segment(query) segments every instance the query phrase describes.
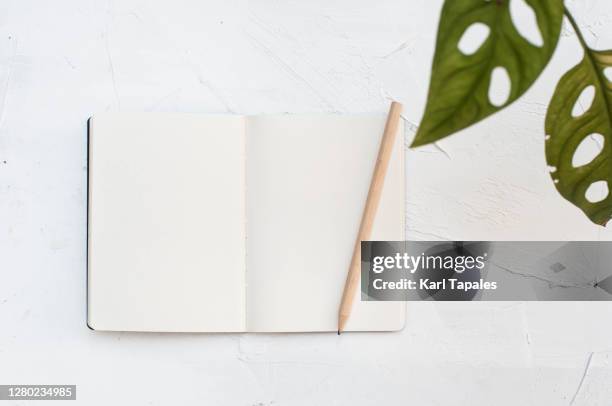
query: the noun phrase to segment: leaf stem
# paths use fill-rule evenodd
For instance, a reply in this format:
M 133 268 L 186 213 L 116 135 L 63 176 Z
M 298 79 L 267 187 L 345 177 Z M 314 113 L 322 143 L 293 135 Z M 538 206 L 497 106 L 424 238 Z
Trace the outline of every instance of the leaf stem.
M 582 47 L 584 51 L 585 58 L 590 64 L 600 82 L 602 82 L 601 74 L 598 68 L 597 63 L 592 53 L 590 48 L 587 44 L 580 28 L 573 17 L 569 10 L 564 5 L 564 14 L 568 19 L 573 28 Z M 610 104 L 607 97 L 605 92 L 603 91 L 603 87 L 600 87 L 604 95 L 607 104 L 610 108 Z
M 564 14 L 567 18 L 576 34 L 581 45 L 585 50 L 589 49 L 589 48 L 581 31 L 580 28 L 576 22 L 574 18 L 568 9 L 564 5 Z

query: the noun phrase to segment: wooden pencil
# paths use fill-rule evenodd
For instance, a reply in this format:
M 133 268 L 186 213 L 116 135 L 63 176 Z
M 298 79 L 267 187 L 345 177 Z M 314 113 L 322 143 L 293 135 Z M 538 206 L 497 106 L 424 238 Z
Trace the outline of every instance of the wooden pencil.
M 380 200 L 389 163 L 397 133 L 402 109 L 402 105 L 397 102 L 392 102 L 389 111 L 380 146 L 363 213 L 350 264 L 339 310 L 338 319 L 338 335 L 343 331 L 350 316 L 356 291 L 358 287 L 360 278 L 361 256 L 361 241 L 367 241 L 370 237 L 376 214 Z

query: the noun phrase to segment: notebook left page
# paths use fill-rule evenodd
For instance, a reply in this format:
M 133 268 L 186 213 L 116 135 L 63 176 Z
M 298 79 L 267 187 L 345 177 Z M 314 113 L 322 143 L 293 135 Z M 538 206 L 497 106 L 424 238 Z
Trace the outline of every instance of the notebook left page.
M 236 332 L 245 330 L 245 126 L 243 116 L 211 116 L 195 114 L 118 113 L 95 115 L 89 123 L 88 206 L 88 325 L 95 330 L 185 332 Z

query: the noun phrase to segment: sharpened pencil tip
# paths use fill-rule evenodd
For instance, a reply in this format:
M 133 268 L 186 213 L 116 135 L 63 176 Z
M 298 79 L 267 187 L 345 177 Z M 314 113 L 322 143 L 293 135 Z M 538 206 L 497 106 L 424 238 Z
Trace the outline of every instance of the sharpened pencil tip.
M 340 315 L 338 321 L 338 335 L 340 335 L 344 330 L 345 332 L 345 328 L 348 318 L 348 316 L 344 315 Z

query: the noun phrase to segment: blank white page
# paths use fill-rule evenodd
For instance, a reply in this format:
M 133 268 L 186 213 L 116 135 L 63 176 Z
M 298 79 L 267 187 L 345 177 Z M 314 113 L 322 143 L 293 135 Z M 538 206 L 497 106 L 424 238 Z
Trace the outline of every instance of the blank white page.
M 216 116 L 185 114 L 130 114 L 98 114 L 90 120 L 89 159 L 88 254 L 88 324 L 95 330 L 193 332 L 217 331 L 222 332 L 245 331 L 245 284 L 244 241 L 245 235 L 244 118 L 235 116 Z
M 337 314 L 352 252 L 382 136 L 385 120 L 382 116 L 300 115 L 274 115 L 247 117 L 247 330 L 259 332 L 337 331 Z M 400 126 L 371 240 L 403 240 L 404 225 L 403 128 Z M 397 330 L 403 328 L 405 317 L 405 302 L 361 302 L 359 292 L 346 330 Z

